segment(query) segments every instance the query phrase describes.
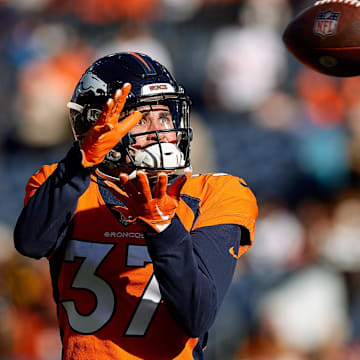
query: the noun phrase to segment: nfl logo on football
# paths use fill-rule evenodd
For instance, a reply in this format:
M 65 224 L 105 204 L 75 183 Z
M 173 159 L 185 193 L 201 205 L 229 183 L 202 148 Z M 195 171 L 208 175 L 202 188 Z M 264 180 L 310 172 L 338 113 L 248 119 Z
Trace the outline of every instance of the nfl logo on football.
M 314 34 L 319 36 L 324 37 L 330 36 L 335 34 L 341 13 L 339 12 L 334 12 L 330 10 L 327 11 L 319 12 L 315 20 L 314 27 Z

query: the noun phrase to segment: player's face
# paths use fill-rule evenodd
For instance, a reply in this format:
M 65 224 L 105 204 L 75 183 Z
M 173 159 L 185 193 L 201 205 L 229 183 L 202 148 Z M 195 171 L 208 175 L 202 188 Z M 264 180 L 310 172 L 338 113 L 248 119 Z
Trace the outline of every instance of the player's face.
M 171 114 L 169 110 L 168 106 L 162 105 L 145 105 L 147 106 L 138 107 L 136 110 L 141 112 L 143 116 L 135 127 L 131 130 L 131 134 L 135 135 L 146 132 L 168 129 L 172 129 L 174 128 Z M 156 142 L 157 138 L 155 133 L 151 133 L 145 135 L 136 137 L 136 142 L 133 146 L 137 148 L 143 148 Z M 158 134 L 160 142 L 175 143 L 176 141 L 176 132 L 161 132 Z
M 160 104 L 156 105 L 147 105 L 139 107 L 121 115 L 124 117 L 135 111 L 139 111 L 142 113 L 142 117 L 136 126 L 131 130 L 131 134 L 134 135 L 148 132 L 152 133 L 136 136 L 135 135 L 136 143 L 131 145 L 130 152 L 132 156 L 135 156 L 135 152 L 131 149 L 134 148 L 139 150 L 156 143 L 157 144 L 159 139 L 161 143 L 170 143 L 177 144 L 179 139 L 176 131 L 160 132 L 156 135 L 155 131 L 161 130 L 174 129 L 173 119 L 168 106 Z M 122 172 L 128 172 L 128 169 L 119 167 L 110 172 L 116 177 Z M 127 164 L 131 163 L 130 157 L 126 156 L 125 163 Z

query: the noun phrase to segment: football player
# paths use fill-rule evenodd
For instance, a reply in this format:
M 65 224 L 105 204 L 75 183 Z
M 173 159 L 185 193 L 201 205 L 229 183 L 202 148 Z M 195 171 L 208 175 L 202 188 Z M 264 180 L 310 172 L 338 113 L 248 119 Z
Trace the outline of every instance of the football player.
M 202 359 L 208 333 L 231 282 L 237 259 L 252 246 L 258 209 L 255 197 L 243 179 L 223 173 L 192 174 L 190 164 L 190 145 L 192 134 L 189 121 L 190 101 L 184 90 L 176 81 L 166 68 L 148 56 L 140 53 L 115 53 L 96 60 L 83 74 L 68 105 L 71 124 L 76 141 L 65 157 L 59 163 L 44 166 L 30 178 L 26 187 L 25 205 L 18 219 L 14 232 L 15 246 L 21 254 L 34 258 L 48 257 L 54 296 L 57 307 L 64 360 L 133 359 Z

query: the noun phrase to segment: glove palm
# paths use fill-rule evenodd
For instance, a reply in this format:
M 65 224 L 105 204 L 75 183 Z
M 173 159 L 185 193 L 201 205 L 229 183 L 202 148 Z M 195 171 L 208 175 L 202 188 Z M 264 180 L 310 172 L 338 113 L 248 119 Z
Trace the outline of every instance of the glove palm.
M 146 174 L 142 171 L 138 171 L 135 182 L 131 181 L 127 174 L 120 174 L 120 185 L 124 191 L 112 182 L 106 181 L 107 186 L 111 189 L 114 194 L 127 208 L 116 206 L 112 208 L 119 212 L 127 218 L 131 218 L 134 221 L 139 220 L 156 232 L 161 232 L 167 228 L 175 214 L 178 204 L 180 195 L 180 191 L 183 185 L 186 180 L 186 176 L 181 177 L 174 182 L 171 187 L 167 191 L 167 177 L 166 173 L 159 173 L 154 190 L 152 192 Z

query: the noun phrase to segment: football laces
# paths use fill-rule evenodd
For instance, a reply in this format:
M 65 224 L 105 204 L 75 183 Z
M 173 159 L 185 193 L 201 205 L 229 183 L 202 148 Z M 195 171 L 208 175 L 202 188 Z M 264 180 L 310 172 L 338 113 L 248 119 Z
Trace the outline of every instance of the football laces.
M 354 6 L 359 7 L 360 7 L 360 1 L 358 0 L 319 0 L 321 1 L 316 1 L 314 5 L 316 6 L 333 3 L 345 4 Z

